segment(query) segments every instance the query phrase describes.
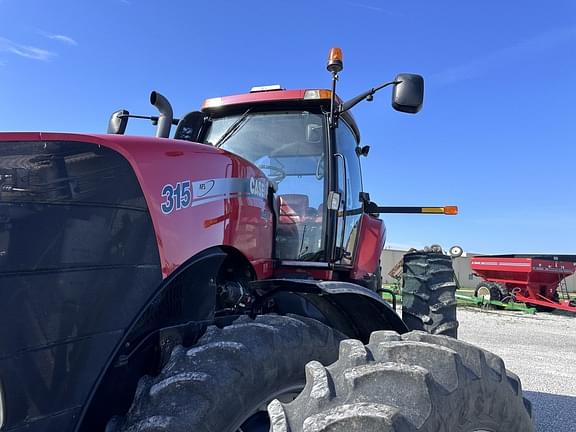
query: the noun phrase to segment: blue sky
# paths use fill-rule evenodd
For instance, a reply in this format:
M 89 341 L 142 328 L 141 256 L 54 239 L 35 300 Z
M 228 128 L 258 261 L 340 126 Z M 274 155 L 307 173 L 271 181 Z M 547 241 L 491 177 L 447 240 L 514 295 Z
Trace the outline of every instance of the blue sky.
M 460 244 L 465 250 L 489 253 L 509 252 L 574 253 L 576 246 L 576 188 L 576 3 L 572 1 L 427 1 L 395 2 L 370 0 L 330 1 L 255 1 L 50 0 L 0 0 L 0 130 L 37 130 L 104 131 L 110 112 L 121 107 L 143 114 L 154 112 L 148 104 L 149 91 L 155 89 L 169 97 L 177 114 L 198 108 L 203 98 L 244 92 L 254 85 L 279 83 L 288 88 L 313 88 L 330 86 L 324 62 L 331 45 L 343 48 L 345 65 L 338 91 L 345 100 L 402 72 L 420 72 L 426 79 L 426 100 L 422 112 L 415 116 L 393 112 L 387 90 L 353 109 L 362 132 L 363 144 L 371 145 L 370 155 L 364 162 L 366 191 L 381 205 L 417 205 L 458 204 L 462 212 L 457 217 L 386 215 L 390 245 Z M 132 121 L 129 133 L 153 134 L 152 126 Z

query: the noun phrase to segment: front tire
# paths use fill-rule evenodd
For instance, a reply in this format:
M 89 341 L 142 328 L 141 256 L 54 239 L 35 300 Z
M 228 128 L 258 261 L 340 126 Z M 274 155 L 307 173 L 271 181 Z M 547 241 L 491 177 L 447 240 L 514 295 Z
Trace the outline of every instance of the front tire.
M 432 335 L 421 332 L 411 332 L 401 336 L 391 331 L 374 332 L 367 347 L 357 340 L 346 340 L 341 342 L 338 362 L 326 367 L 315 361 L 307 365 L 307 382 L 303 392 L 291 403 L 272 402 L 268 408 L 272 424 L 271 432 L 435 432 L 439 431 L 470 432 L 534 432 L 531 416 L 531 404 L 523 398 L 519 379 L 505 369 L 503 361 L 491 353 L 449 337 Z
M 275 398 L 282 396 L 291 400 L 301 391 L 305 382 L 305 365 L 313 359 L 328 364 L 336 360 L 338 353 L 338 342 L 344 337 L 317 321 L 302 317 L 290 316 L 264 315 L 252 320 L 246 316 L 239 318 L 231 325 L 222 329 L 211 325 L 195 346 L 190 348 L 179 346 L 174 349 L 168 362 L 157 377 L 146 376 L 140 380 L 132 406 L 126 416 L 114 418 L 109 424 L 106 431 L 145 432 L 234 432 L 240 429 L 244 432 L 269 430 L 269 421 L 265 410 L 268 403 Z

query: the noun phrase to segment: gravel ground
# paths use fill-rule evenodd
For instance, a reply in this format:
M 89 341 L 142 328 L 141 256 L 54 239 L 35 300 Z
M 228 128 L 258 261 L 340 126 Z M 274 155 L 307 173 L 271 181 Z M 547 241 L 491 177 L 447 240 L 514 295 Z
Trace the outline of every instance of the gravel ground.
M 538 432 L 576 432 L 576 316 L 559 313 L 539 313 L 532 315 L 515 312 L 484 310 L 472 308 L 458 308 L 458 318 L 460 322 L 459 339 L 466 341 L 486 349 L 502 357 L 508 369 L 517 374 L 521 379 L 525 395 L 532 402 Z

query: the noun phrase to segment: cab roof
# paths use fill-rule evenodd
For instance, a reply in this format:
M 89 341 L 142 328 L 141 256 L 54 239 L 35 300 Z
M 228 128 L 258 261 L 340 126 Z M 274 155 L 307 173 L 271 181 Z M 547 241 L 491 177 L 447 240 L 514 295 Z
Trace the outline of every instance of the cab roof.
M 211 98 L 204 100 L 202 107 L 202 111 L 212 111 L 217 109 L 234 105 L 239 105 L 259 103 L 269 103 L 291 101 L 314 101 L 329 102 L 331 97 L 331 90 L 323 89 L 303 89 L 295 90 L 275 89 L 266 91 L 253 91 L 248 93 Z M 336 96 L 337 104 L 342 102 L 338 96 Z
M 230 109 L 242 109 L 248 106 L 259 105 L 263 107 L 281 107 L 284 105 L 293 107 L 299 103 L 305 108 L 307 106 L 317 106 L 329 109 L 332 91 L 327 89 L 301 89 L 293 90 L 277 89 L 275 88 L 271 90 L 261 90 L 248 93 L 211 98 L 205 99 L 202 105 L 201 111 L 210 114 L 217 115 Z M 360 135 L 358 127 L 353 117 L 349 112 L 342 113 L 342 118 L 349 124 L 357 138 L 360 143 Z M 341 104 L 342 100 L 336 95 L 335 100 L 337 104 Z

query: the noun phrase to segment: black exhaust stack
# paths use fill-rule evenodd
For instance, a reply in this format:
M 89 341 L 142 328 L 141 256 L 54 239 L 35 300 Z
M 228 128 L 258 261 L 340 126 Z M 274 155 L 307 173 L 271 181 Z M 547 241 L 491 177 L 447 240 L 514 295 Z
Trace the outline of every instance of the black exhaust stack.
M 160 114 L 158 119 L 157 126 L 156 137 L 161 137 L 168 138 L 169 136 L 173 119 L 173 111 L 171 105 L 167 99 L 162 95 L 156 91 L 152 91 L 150 95 L 150 100 L 151 104 L 155 106 L 158 110 Z

